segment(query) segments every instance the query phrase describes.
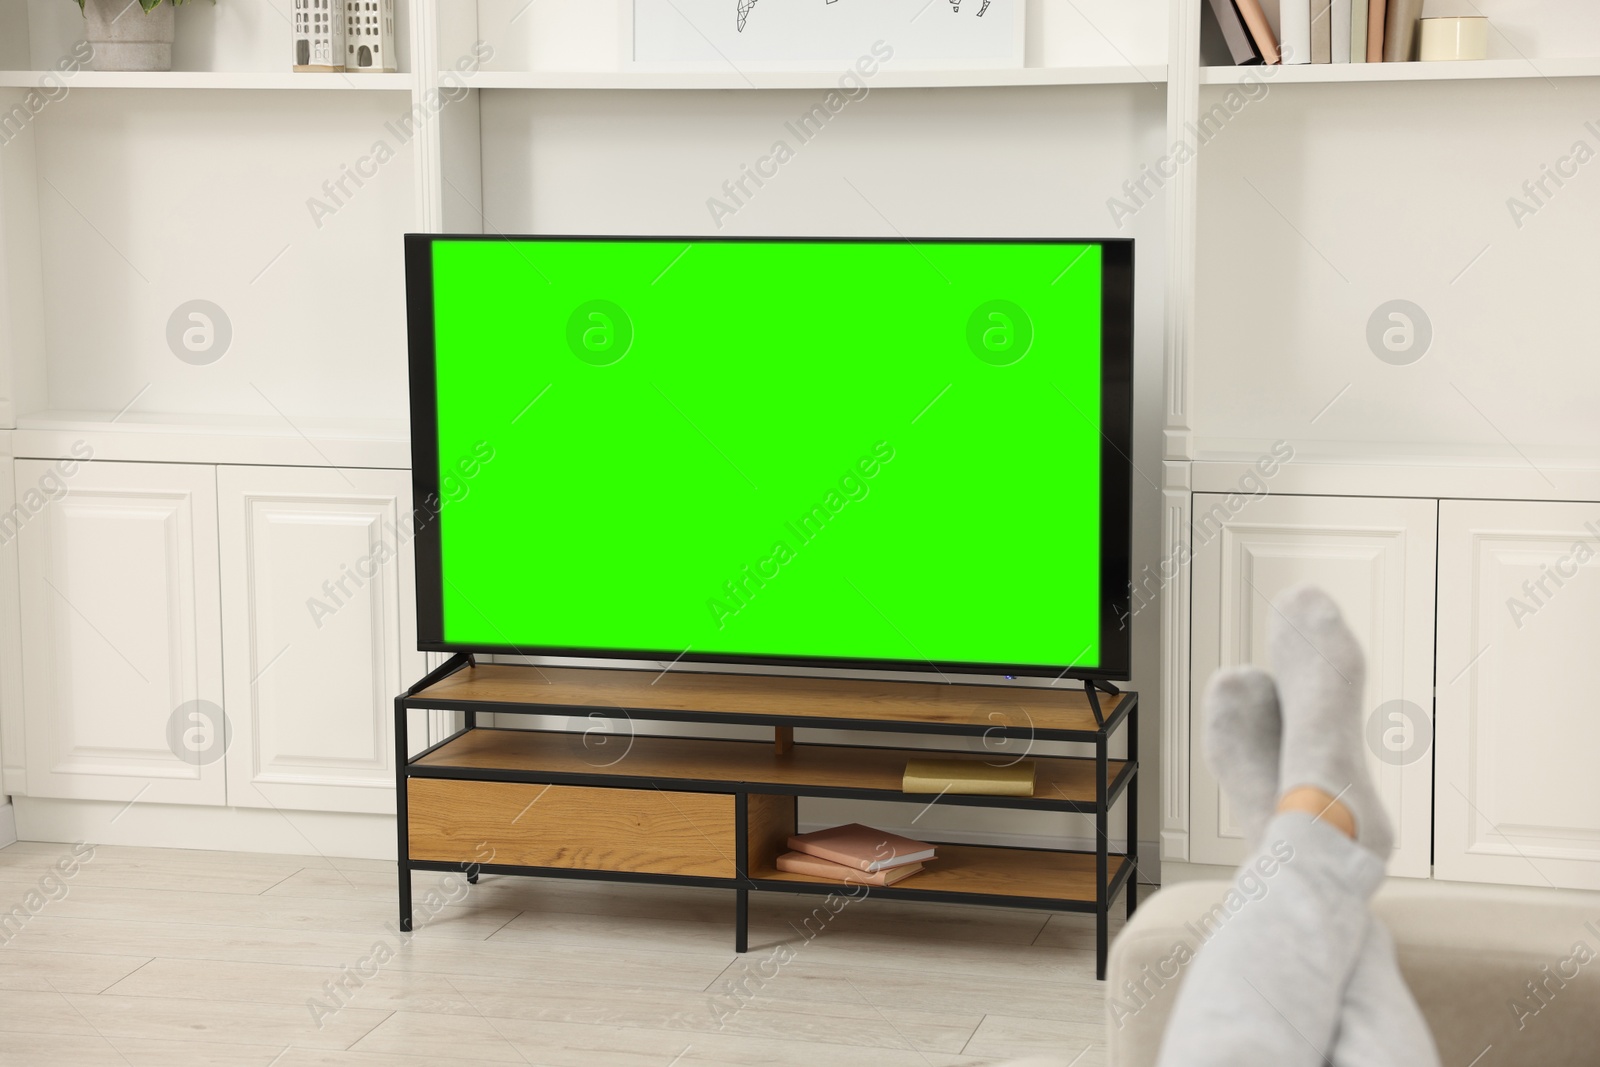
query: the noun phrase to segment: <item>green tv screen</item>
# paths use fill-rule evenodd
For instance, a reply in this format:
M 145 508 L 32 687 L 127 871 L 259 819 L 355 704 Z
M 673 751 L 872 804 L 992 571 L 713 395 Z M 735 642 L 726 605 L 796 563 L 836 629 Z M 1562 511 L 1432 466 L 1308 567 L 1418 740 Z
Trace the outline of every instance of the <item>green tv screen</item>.
M 407 237 L 419 636 L 422 649 L 672 661 L 1127 677 L 1127 635 L 1133 250 L 1130 241 L 451 237 Z

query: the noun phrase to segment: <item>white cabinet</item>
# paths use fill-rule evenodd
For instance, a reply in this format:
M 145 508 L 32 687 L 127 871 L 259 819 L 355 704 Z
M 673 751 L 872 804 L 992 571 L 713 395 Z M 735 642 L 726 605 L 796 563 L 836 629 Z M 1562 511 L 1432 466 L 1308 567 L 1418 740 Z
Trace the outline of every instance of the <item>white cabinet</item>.
M 22 633 L 26 792 L 36 797 L 217 805 L 225 802 L 224 768 L 213 738 L 223 694 L 214 468 L 208 466 L 21 460 L 15 464 Z
M 1600 661 L 1595 640 L 1600 630 L 1600 503 L 1446 501 L 1441 505 L 1438 653 L 1438 733 L 1436 779 L 1436 874 L 1442 878 L 1600 890 L 1600 777 L 1593 766 L 1600 749 Z
M 22 717 L 6 716 L 6 761 L 21 772 L 14 791 L 32 797 L 371 813 L 393 812 L 393 698 L 427 669 L 415 641 L 409 473 L 398 470 L 19 460 L 14 464 L 17 508 L 5 517 L 1 539 L 14 544 L 21 605 Z M 419 712 L 412 736 L 425 745 L 425 725 Z
M 234 735 L 227 757 L 229 805 L 391 814 L 394 808 L 393 698 L 425 672 L 422 653 L 415 651 L 409 474 L 405 471 L 223 466 L 219 470 L 224 660 L 227 704 Z
M 1196 494 L 1193 499 L 1192 560 L 1191 860 L 1197 863 L 1235 865 L 1246 857 L 1244 839 L 1204 761 L 1200 702 L 1208 679 L 1218 668 L 1249 663 L 1271 667 L 1266 640 L 1276 596 L 1298 583 L 1316 583 L 1334 598 L 1367 653 L 1367 681 L 1362 706 L 1369 738 L 1369 762 L 1397 831 L 1391 874 L 1424 877 L 1429 875 L 1432 795 L 1429 739 L 1432 703 L 1435 562 L 1437 506 L 1434 500 L 1270 496 L 1242 502 L 1238 495 Z

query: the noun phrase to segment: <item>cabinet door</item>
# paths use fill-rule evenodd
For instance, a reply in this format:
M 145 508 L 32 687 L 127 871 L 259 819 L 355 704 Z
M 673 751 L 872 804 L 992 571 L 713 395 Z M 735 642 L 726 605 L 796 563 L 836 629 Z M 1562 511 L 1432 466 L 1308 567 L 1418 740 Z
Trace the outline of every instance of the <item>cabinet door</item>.
M 53 461 L 18 460 L 16 470 L 19 581 L 21 594 L 26 787 L 28 796 L 217 805 L 225 802 L 224 769 L 217 737 L 223 693 L 217 572 L 215 474 L 210 466 L 104 462 L 72 464 L 70 473 Z
M 1446 501 L 1441 506 L 1438 655 L 1438 745 L 1435 794 L 1437 875 L 1441 878 L 1600 890 L 1600 777 L 1593 766 L 1600 744 L 1600 663 L 1594 642 L 1600 631 L 1600 504 Z
M 409 473 L 405 471 L 223 466 L 218 469 L 227 707 L 234 734 L 228 754 L 228 802 L 236 806 L 389 813 L 394 811 L 393 698 L 426 671 L 415 643 Z M 411 737 L 426 744 L 420 712 Z
M 1367 678 L 1361 706 L 1369 749 L 1368 762 L 1397 830 L 1390 874 L 1425 878 L 1430 872 L 1431 822 L 1431 750 L 1434 602 L 1437 502 L 1430 500 L 1273 496 L 1232 508 L 1223 495 L 1196 494 L 1193 508 L 1191 775 L 1192 861 L 1233 865 L 1245 858 L 1245 840 L 1204 760 L 1201 700 L 1210 675 L 1221 667 L 1252 663 L 1271 669 L 1267 638 L 1275 598 L 1294 585 L 1313 582 L 1334 598 L 1367 654 Z

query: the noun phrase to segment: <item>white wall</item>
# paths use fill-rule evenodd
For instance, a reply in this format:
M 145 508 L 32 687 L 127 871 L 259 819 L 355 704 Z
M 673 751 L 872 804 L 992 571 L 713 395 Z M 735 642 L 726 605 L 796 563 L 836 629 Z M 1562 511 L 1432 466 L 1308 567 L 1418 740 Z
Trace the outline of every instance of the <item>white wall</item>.
M 1303 450 L 1356 441 L 1401 455 L 1435 449 L 1517 458 L 1506 439 L 1534 457 L 1600 456 L 1592 413 L 1600 406 L 1600 377 L 1591 372 L 1592 306 L 1600 275 L 1589 237 L 1600 227 L 1600 161 L 1583 166 L 1518 226 L 1506 202 L 1583 141 L 1600 153 L 1600 135 L 1584 125 L 1600 118 L 1600 85 L 1593 79 L 1532 80 L 1399 84 L 1278 85 L 1243 110 L 1201 151 L 1194 429 L 1200 439 L 1287 439 Z M 1367 346 L 1366 324 L 1379 305 L 1399 297 L 1418 304 L 1432 322 L 1432 348 L 1409 367 L 1382 363 Z M 1202 108 L 1222 98 L 1219 86 L 1206 91 Z M 1323 414 L 1323 408 L 1348 385 L 1349 391 Z

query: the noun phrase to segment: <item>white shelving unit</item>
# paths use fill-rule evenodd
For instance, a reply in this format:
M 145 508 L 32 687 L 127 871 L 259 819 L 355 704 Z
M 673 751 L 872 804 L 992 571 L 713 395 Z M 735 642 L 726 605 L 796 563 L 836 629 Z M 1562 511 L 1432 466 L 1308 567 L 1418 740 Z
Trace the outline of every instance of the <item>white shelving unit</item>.
M 1545 178 L 1600 115 L 1600 12 L 1581 0 L 1479 0 L 1497 30 L 1486 62 L 1233 68 L 1203 46 L 1199 0 L 1027 0 L 1027 66 L 1017 70 L 882 71 L 731 217 L 714 218 L 707 203 L 839 82 L 840 71 L 654 73 L 625 69 L 621 2 L 528 5 L 525 0 L 401 0 L 401 74 L 289 74 L 289 26 L 270 3 L 184 5 L 172 74 L 46 73 L 70 56 L 82 23 L 71 0 L 0 0 L 0 194 L 0 435 L 13 458 L 52 461 L 83 441 L 106 463 L 202 465 L 228 484 L 269 485 L 337 524 L 406 505 L 399 487 L 357 492 L 353 468 L 400 472 L 408 465 L 401 236 L 406 232 L 1130 236 L 1137 240 L 1135 572 L 1163 572 L 1154 601 L 1134 617 L 1135 683 L 1161 722 L 1146 734 L 1143 811 L 1168 863 L 1194 862 L 1207 848 L 1193 836 L 1190 651 L 1197 607 L 1187 557 L 1197 493 L 1227 496 L 1278 439 L 1302 456 L 1270 484 L 1274 495 L 1600 500 L 1588 308 L 1600 276 L 1587 240 L 1600 213 L 1600 170 L 1586 164 L 1556 185 Z M 25 796 L 24 829 L 65 831 L 97 809 L 32 789 L 20 693 L 21 622 L 9 607 L 0 616 L 0 790 Z M 1364 341 L 1370 315 L 1394 298 L 1425 307 L 1434 325 L 1430 354 L 1410 367 L 1379 361 Z M 185 363 L 167 339 L 174 313 L 196 299 L 223 309 L 233 338 L 220 360 Z M 1005 823 L 977 811 L 933 814 L 949 830 L 1014 844 L 1062 825 Z M 371 794 L 363 790 L 329 849 L 370 849 Z M 194 841 L 133 816 L 116 824 L 128 841 Z M 1506 203 L 1543 178 L 1549 190 L 1517 226 Z M 267 573 L 272 567 L 221 543 L 231 574 Z M 233 472 L 233 467 L 301 469 L 301 482 Z M 192 814 L 191 831 L 232 838 L 214 815 Z M 228 590 L 224 629 L 254 618 Z M 372 607 L 390 634 L 411 608 Z M 255 530 L 256 512 L 215 524 L 215 531 Z M 337 787 L 324 782 L 299 791 L 336 806 Z M 6 473 L 0 505 L 31 488 Z M 223 650 L 266 647 L 230 633 Z M 318 571 L 299 557 L 283 565 L 300 576 Z M 246 506 L 243 489 L 212 507 Z M 826 314 L 825 291 L 801 311 Z
M 47 72 L 30 70 L 0 71 L 0 88 L 27 88 L 46 87 L 112 89 L 270 90 L 386 92 L 413 92 L 416 80 L 409 74 L 350 74 L 330 73 L 177 71 L 173 72 L 109 72 L 82 70 L 69 73 L 55 72 L 54 79 L 46 79 Z
M 838 86 L 839 73 L 826 71 L 767 72 L 763 71 L 666 72 L 598 71 L 486 71 L 474 76 L 473 85 L 479 89 L 569 90 L 767 90 L 832 89 Z M 872 88 L 921 88 L 925 89 L 1080 85 L 1163 84 L 1168 70 L 1164 64 L 1126 65 L 1119 66 L 1043 67 L 997 70 L 899 71 L 885 69 L 871 79 Z
M 1283 66 L 1272 73 L 1269 79 L 1275 84 L 1436 81 L 1489 81 L 1501 79 L 1542 78 L 1579 78 L 1600 76 L 1600 57 L 1554 57 L 1535 59 L 1517 58 L 1455 61 L 1360 64 L 1308 64 Z M 1267 79 L 1265 68 L 1232 66 L 1220 67 L 1207 66 L 1200 69 L 1200 83 L 1204 85 L 1235 85 L 1252 78 Z

